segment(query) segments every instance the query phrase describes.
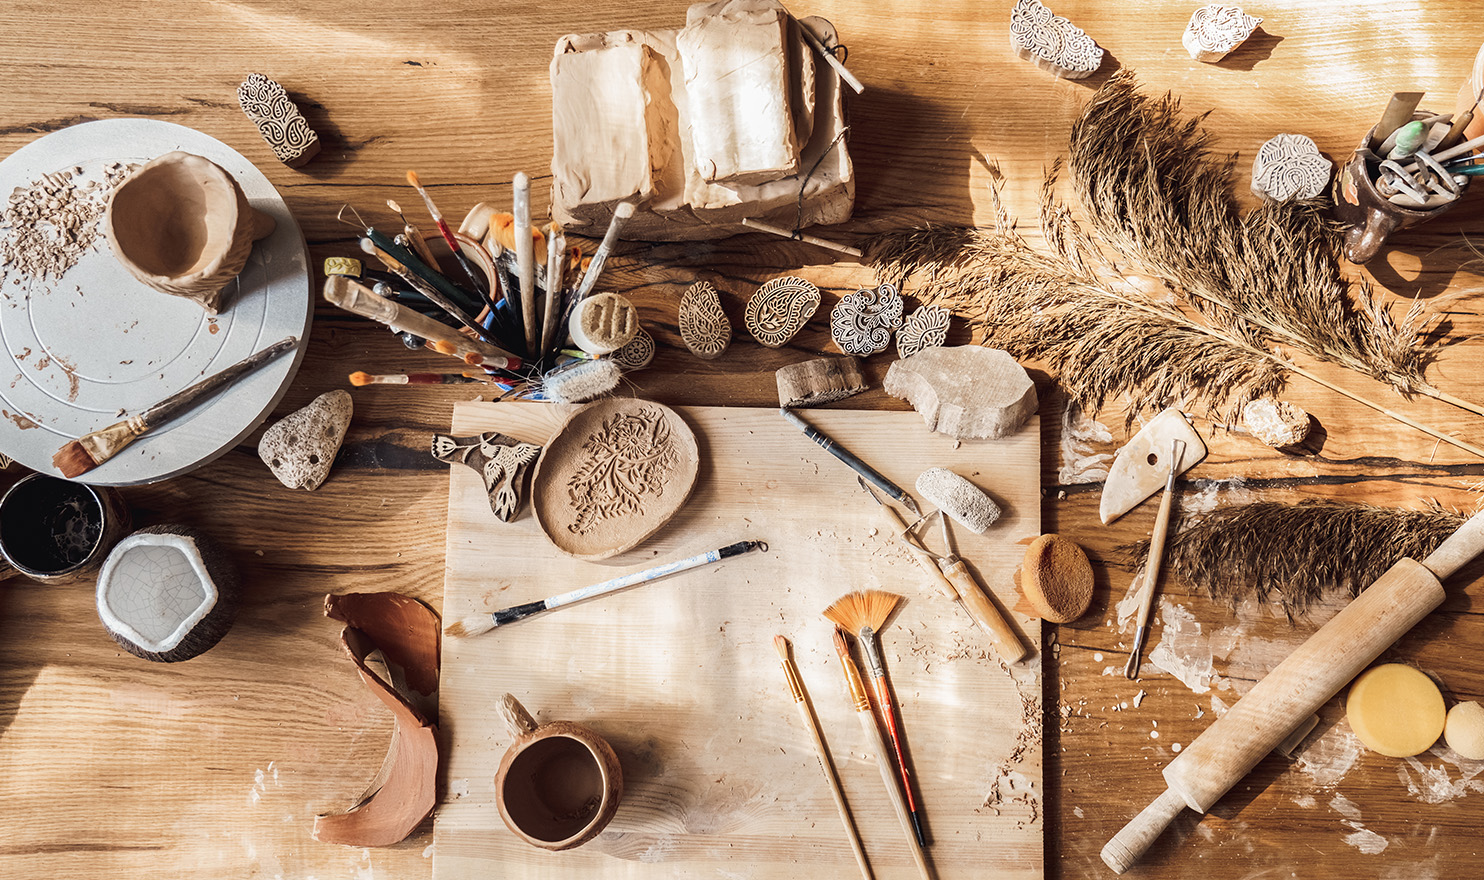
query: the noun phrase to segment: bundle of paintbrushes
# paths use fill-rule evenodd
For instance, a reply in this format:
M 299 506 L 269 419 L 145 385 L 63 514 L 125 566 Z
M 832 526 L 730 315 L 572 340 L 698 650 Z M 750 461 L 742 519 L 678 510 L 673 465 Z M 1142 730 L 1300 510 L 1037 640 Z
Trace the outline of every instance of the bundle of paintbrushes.
M 388 273 L 363 271 L 358 260 L 327 260 L 325 299 L 342 308 L 388 325 L 410 345 L 422 345 L 461 360 L 503 391 L 502 397 L 572 403 L 596 398 L 617 386 L 622 370 L 641 367 L 649 360 L 625 348 L 631 343 L 652 353 L 652 341 L 639 329 L 633 305 L 617 294 L 592 294 L 624 221 L 634 213 L 632 204 L 618 204 L 602 243 L 587 261 L 579 247 L 568 248 L 562 229 L 555 224 L 543 228 L 531 225 L 529 177 L 522 173 L 515 175 L 512 212 L 500 214 L 484 202 L 474 207 L 454 232 L 414 171 L 406 177 L 422 199 L 440 238 L 452 253 L 459 271 L 447 273 L 429 245 L 430 239 L 402 215 L 400 204 L 387 201 L 402 221 L 402 232 L 391 237 L 357 217 L 362 251 L 378 260 Z M 480 380 L 477 372 L 431 378 L 439 373 L 367 377 L 355 384 L 446 384 Z

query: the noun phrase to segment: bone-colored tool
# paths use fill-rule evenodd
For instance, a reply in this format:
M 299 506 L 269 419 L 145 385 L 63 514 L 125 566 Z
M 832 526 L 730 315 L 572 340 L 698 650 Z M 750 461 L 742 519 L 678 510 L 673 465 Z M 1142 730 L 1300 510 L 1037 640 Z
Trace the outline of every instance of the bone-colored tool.
M 1100 519 L 1105 524 L 1110 523 L 1161 489 L 1166 484 L 1169 465 L 1164 459 L 1176 439 L 1184 441 L 1186 449 L 1176 473 L 1176 477 L 1205 459 L 1207 452 L 1206 446 L 1195 429 L 1177 409 L 1169 408 L 1150 420 L 1116 455 L 1103 489 L 1100 506 Z
M 1125 671 L 1126 678 L 1137 679 L 1141 663 L 1142 650 L 1147 639 L 1150 616 L 1166 543 L 1174 493 L 1175 478 L 1185 451 L 1185 441 L 1176 439 L 1171 442 L 1171 453 L 1168 459 L 1169 473 L 1151 536 L 1150 548 L 1141 589 L 1141 602 L 1135 638 Z

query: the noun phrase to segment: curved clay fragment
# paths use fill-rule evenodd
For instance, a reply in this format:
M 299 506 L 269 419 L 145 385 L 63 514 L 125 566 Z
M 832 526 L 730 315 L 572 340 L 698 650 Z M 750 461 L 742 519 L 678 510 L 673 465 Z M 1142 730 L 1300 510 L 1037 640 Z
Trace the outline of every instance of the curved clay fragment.
M 362 798 L 345 812 L 316 816 L 312 834 L 315 840 L 352 846 L 387 846 L 404 840 L 435 807 L 438 758 L 435 707 L 415 694 L 428 697 L 436 694 L 439 656 L 439 621 L 437 615 L 420 601 L 395 593 L 365 593 L 326 596 L 325 616 L 348 623 L 341 640 L 363 680 L 394 715 L 395 728 L 386 759 Z M 391 683 L 373 668 L 367 657 L 379 651 Z M 393 682 L 405 684 L 409 694 Z

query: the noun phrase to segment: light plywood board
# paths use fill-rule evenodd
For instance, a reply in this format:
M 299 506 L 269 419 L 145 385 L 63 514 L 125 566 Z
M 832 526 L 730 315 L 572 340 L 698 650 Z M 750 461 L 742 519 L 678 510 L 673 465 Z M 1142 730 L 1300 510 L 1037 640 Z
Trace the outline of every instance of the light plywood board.
M 541 535 L 528 509 L 511 525 L 495 521 L 477 475 L 465 467 L 452 469 L 444 611 L 447 620 L 537 599 L 744 539 L 767 540 L 769 549 L 521 621 L 472 640 L 445 639 L 440 703 L 447 754 L 444 796 L 435 823 L 434 878 L 615 878 L 725 876 L 777 878 L 858 876 L 851 851 L 771 644 L 774 634 L 789 636 L 877 878 L 917 875 L 846 693 L 822 609 L 849 590 L 881 587 L 908 598 L 881 635 L 931 840 L 928 852 L 941 878 L 1043 876 L 1040 654 L 1010 671 L 995 659 L 991 641 L 956 604 L 940 595 L 880 524 L 878 512 L 847 469 L 769 409 L 685 407 L 678 409 L 698 435 L 704 460 L 693 498 L 668 526 L 636 549 L 598 564 L 565 557 Z M 1006 512 L 984 537 L 955 528 L 958 549 L 1006 607 L 1016 604 L 1012 576 L 1025 548 L 1016 542 L 1040 534 L 1038 419 L 1005 440 L 961 442 L 927 432 L 916 413 L 810 410 L 805 417 L 902 486 L 930 466 L 950 467 L 988 490 Z M 504 828 L 494 802 L 493 777 L 510 739 L 494 708 L 505 690 L 516 694 L 541 722 L 562 719 L 588 724 L 610 740 L 623 764 L 627 787 L 615 820 L 599 838 L 580 849 L 554 854 L 529 847 Z M 492 430 L 543 443 L 563 418 L 563 408 L 538 404 L 457 404 L 451 429 L 457 436 Z M 1029 644 L 1040 645 L 1039 621 L 1013 616 Z

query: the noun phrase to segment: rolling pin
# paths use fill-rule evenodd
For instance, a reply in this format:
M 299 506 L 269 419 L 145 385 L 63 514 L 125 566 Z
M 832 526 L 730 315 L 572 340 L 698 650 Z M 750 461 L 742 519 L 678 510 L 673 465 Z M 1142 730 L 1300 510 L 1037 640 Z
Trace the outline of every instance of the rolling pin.
M 1484 512 L 1476 514 L 1421 563 L 1404 557 L 1254 686 L 1230 711 L 1215 722 L 1162 770 L 1168 788 L 1104 846 L 1101 855 L 1107 866 L 1122 875 L 1186 806 L 1203 814 L 1254 767 L 1262 758 L 1424 617 L 1441 604 L 1447 595 L 1440 583 L 1484 550 Z

